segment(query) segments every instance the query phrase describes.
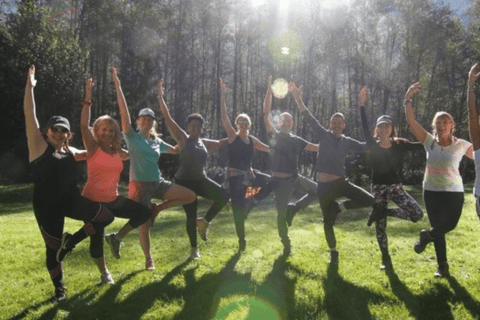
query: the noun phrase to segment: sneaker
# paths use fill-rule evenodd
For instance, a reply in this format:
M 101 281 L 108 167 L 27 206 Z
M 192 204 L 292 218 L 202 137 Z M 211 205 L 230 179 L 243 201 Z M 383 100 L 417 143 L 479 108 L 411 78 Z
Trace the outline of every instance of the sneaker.
M 59 286 L 61 287 L 56 287 L 55 290 L 54 298 L 53 298 L 55 302 L 62 302 L 67 301 L 66 290 L 64 286 Z
M 423 229 L 420 233 L 419 236 L 419 240 L 415 243 L 414 248 L 415 252 L 418 254 L 422 253 L 425 249 L 428 244 L 428 243 L 432 242 L 434 238 L 433 238 L 427 230 Z
M 292 225 L 293 220 L 295 215 L 295 204 L 291 203 L 289 203 L 288 205 L 287 203 L 286 221 L 288 226 L 291 227 Z
M 339 257 L 338 251 L 334 250 L 330 251 L 330 253 L 331 257 L 329 263 L 331 265 L 338 265 Z
M 122 244 L 122 240 L 118 239 L 116 232 L 111 234 L 107 234 L 105 237 L 106 242 L 110 245 L 112 254 L 117 259 L 121 259 L 120 250 Z
M 204 241 L 207 241 L 208 229 L 210 224 L 205 218 L 201 217 L 199 218 L 197 218 L 197 227 L 200 238 Z
M 199 251 L 197 247 L 193 247 L 191 250 L 191 255 L 190 253 L 189 259 L 193 260 L 197 260 L 201 258 Z
M 59 262 L 63 261 L 64 257 L 73 250 L 75 246 L 72 246 L 70 243 L 72 236 L 71 234 L 67 233 L 63 233 L 60 246 L 58 250 L 57 251 L 56 258 L 57 262 Z
M 101 283 L 103 284 L 107 284 L 114 285 L 115 283 L 110 273 L 108 271 L 104 273 L 102 273 L 101 278 Z
M 150 222 L 151 226 L 153 226 L 156 218 L 158 216 L 159 212 L 163 210 L 162 205 L 160 204 L 156 204 L 152 203 L 151 206 L 151 211 Z
M 449 266 L 447 262 L 444 262 L 439 264 L 437 270 L 434 275 L 434 277 L 440 278 L 446 278 L 450 276 L 449 270 Z
M 393 267 L 391 259 L 389 255 L 385 256 L 382 256 L 382 264 L 380 268 L 382 270 L 392 269 Z
M 155 269 L 154 262 L 152 258 L 151 257 L 146 260 L 146 270 L 150 271 Z
M 383 206 L 377 203 L 376 202 L 373 206 L 373 208 L 368 218 L 367 225 L 368 226 L 370 227 L 373 223 L 385 218 L 386 214 L 386 210 L 385 206 Z
M 238 252 L 244 252 L 246 249 L 246 241 L 244 240 L 239 240 L 239 243 Z

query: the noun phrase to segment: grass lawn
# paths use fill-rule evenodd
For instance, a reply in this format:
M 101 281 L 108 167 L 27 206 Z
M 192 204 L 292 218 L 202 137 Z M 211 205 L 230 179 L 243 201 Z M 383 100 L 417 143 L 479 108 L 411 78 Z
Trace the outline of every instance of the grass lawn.
M 276 227 L 276 212 L 271 197 L 253 210 L 246 223 L 247 249 L 242 255 L 237 254 L 237 242 L 231 209 L 225 208 L 212 223 L 208 243 L 199 240 L 201 260 L 187 261 L 190 250 L 185 228 L 185 215 L 182 209 L 162 211 L 152 231 L 152 250 L 157 270 L 145 271 L 145 261 L 135 229 L 124 240 L 121 260 L 115 260 L 106 245 L 107 265 L 116 282 L 114 286 L 100 285 L 100 274 L 88 252 L 88 240 L 81 243 L 64 261 L 64 277 L 69 299 L 66 303 L 55 304 L 50 301 L 54 289 L 45 266 L 44 244 L 33 214 L 31 200 L 32 185 L 0 186 L 0 319 L 272 319 L 480 319 L 480 290 L 479 251 L 480 229 L 471 188 L 467 188 L 463 215 L 456 229 L 447 235 L 447 247 L 452 277 L 448 279 L 437 279 L 433 277 L 436 267 L 435 253 L 432 244 L 419 256 L 412 250 L 420 229 L 429 227 L 428 218 L 416 223 L 390 218 L 387 229 L 394 271 L 380 271 L 380 254 L 375 235 L 375 229 L 366 227 L 367 210 L 355 210 L 341 215 L 335 228 L 340 256 L 339 268 L 330 268 L 318 203 L 299 213 L 289 231 L 292 242 L 292 256 L 284 258 Z M 107 233 L 118 230 L 127 220 L 117 219 L 106 229 Z M 67 219 L 65 229 L 71 232 L 80 227 L 81 223 Z M 408 188 L 422 206 L 421 189 Z M 207 204 L 202 202 L 199 212 L 203 215 Z

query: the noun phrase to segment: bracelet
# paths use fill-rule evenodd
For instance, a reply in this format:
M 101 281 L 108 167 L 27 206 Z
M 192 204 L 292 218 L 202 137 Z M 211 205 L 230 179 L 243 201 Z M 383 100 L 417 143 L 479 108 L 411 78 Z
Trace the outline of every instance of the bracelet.
M 83 106 L 91 106 L 92 104 L 92 102 L 91 101 L 87 101 L 83 100 L 80 104 Z
M 404 102 L 404 104 L 411 104 L 412 102 L 412 100 L 410 99 L 405 99 Z

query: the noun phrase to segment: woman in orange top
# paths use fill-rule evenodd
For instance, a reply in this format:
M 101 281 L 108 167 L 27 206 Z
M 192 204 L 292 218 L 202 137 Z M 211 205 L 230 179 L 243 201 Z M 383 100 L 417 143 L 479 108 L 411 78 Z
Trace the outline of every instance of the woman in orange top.
M 120 147 L 122 135 L 118 123 L 108 115 L 101 116 L 93 123 L 93 128 L 89 127 L 92 103 L 91 95 L 94 84 L 91 78 L 86 83 L 86 97 L 82 104 L 81 127 L 83 142 L 87 152 L 87 164 L 88 178 L 82 194 L 86 198 L 96 202 L 100 202 L 112 212 L 115 216 L 130 219 L 118 232 L 107 236 L 107 241 L 111 246 L 113 255 L 118 259 L 120 255 L 120 245 L 123 238 L 128 232 L 146 222 L 150 217 L 150 209 L 140 203 L 119 195 L 118 190 L 118 183 L 123 167 L 123 161 L 128 159 L 128 152 Z M 95 259 L 101 273 L 101 283 L 114 284 L 114 281 L 106 266 L 103 250 L 104 229 L 91 237 L 90 255 Z

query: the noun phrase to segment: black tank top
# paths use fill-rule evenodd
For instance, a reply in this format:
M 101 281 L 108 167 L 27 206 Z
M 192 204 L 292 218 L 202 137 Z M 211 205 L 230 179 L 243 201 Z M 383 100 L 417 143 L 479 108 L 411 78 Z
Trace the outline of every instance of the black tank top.
M 180 155 L 180 165 L 175 176 L 177 179 L 196 180 L 203 179 L 201 178 L 206 177 L 205 168 L 207 160 L 207 150 L 202 140 L 200 139 L 197 141 L 193 139 L 188 138 L 185 145 L 179 153 Z
M 251 166 L 253 154 L 253 141 L 249 136 L 249 142 L 247 145 L 238 135 L 233 142 L 228 145 L 228 149 L 229 167 L 235 168 L 241 170 L 250 170 Z
M 49 144 L 45 152 L 31 163 L 34 183 L 34 197 L 38 199 L 37 197 L 67 200 L 64 198 L 80 195 L 77 185 L 77 176 L 78 166 L 71 151 L 59 154 L 55 153 L 55 149 Z

